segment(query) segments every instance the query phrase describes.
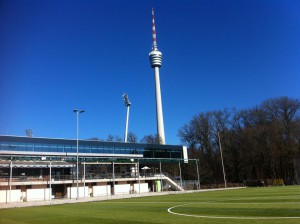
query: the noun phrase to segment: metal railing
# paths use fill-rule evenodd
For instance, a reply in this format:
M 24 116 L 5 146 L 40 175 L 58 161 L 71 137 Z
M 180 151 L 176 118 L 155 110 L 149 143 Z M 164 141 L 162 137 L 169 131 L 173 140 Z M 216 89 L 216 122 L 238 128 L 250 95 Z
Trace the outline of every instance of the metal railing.
M 113 173 L 107 173 L 103 174 L 95 173 L 86 173 L 85 177 L 81 174 L 79 174 L 79 179 L 80 181 L 85 180 L 110 179 L 132 178 L 141 178 L 156 177 L 158 178 L 163 177 L 161 178 L 167 177 L 174 181 L 174 182 L 178 183 L 178 179 L 177 181 L 176 178 L 169 174 L 165 172 L 160 173 L 144 172 L 136 173 L 128 172 L 124 173 L 115 173 L 113 177 Z M 12 176 L 11 180 L 10 181 L 10 176 L 0 176 L 0 183 L 19 182 L 43 182 L 48 181 L 50 180 L 50 176 L 48 175 L 40 176 L 26 176 L 22 175 L 20 176 Z M 76 176 L 75 174 L 65 175 L 55 175 L 51 174 L 51 181 L 67 181 L 71 180 L 76 181 Z
M 80 174 L 78 179 L 82 182 L 83 179 L 87 180 L 104 179 L 109 179 L 130 178 L 137 178 L 139 177 L 138 173 L 126 172 L 128 173 L 115 173 L 113 177 L 113 173 L 99 174 L 89 174 L 89 173 L 84 176 Z M 10 176 L 0 176 L 0 183 L 4 183 L 4 182 L 8 183 L 11 181 L 12 183 L 15 182 L 31 182 L 48 181 L 50 180 L 50 176 L 49 175 L 41 176 L 26 176 L 23 175 L 19 176 L 12 176 L 12 177 L 10 181 Z M 76 180 L 76 175 L 70 174 L 72 175 L 51 175 L 51 180 L 53 181 L 61 181 Z M 144 176 L 144 173 L 140 173 L 140 177 L 152 177 L 155 175 L 151 173 L 146 173 Z
M 48 176 L 12 176 L 11 181 L 9 176 L 0 176 L 0 182 L 32 182 L 45 181 L 49 181 L 50 179 L 50 177 Z M 73 180 L 75 179 L 74 175 L 52 175 L 51 177 L 52 181 L 60 181 L 69 180 Z

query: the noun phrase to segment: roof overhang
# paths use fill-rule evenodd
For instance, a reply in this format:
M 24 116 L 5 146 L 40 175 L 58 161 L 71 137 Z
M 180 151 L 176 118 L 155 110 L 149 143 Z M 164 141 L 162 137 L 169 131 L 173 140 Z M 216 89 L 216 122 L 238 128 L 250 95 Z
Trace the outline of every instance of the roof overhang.
M 0 155 L 12 155 L 31 156 L 43 156 L 41 157 L 48 156 L 55 156 L 68 157 L 72 157 L 77 156 L 77 153 L 59 152 L 36 152 L 18 151 L 0 151 Z M 143 158 L 143 155 L 141 154 L 122 154 L 102 153 L 78 153 L 78 156 L 81 157 L 102 157 L 100 158 L 108 157 L 113 158 L 111 157 L 124 158 Z

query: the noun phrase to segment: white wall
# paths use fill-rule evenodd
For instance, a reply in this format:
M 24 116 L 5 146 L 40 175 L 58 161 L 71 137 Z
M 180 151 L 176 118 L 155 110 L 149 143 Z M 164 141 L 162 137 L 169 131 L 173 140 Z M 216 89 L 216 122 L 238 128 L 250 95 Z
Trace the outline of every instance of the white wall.
M 21 202 L 21 190 L 19 189 L 15 190 L 11 190 L 11 197 L 10 194 L 10 190 L 1 190 L 0 193 L 0 203 L 18 202 Z
M 117 184 L 116 186 L 115 184 L 114 191 L 115 195 L 120 194 L 130 194 L 130 184 Z
M 73 199 L 77 198 L 77 187 L 68 187 L 67 190 L 67 194 L 69 199 Z M 88 187 L 79 187 L 79 198 L 90 197 L 88 190 Z
M 93 195 L 94 197 L 98 196 L 102 196 L 111 195 L 111 187 L 110 185 L 106 185 L 104 186 L 93 186 Z
M 142 183 L 141 182 L 140 187 L 138 183 L 136 184 L 134 184 L 134 191 L 137 193 L 142 193 L 149 192 L 149 188 L 148 183 Z
M 49 198 L 50 188 L 45 188 L 41 189 L 27 189 L 26 200 L 27 201 L 45 200 L 49 200 Z M 52 198 L 52 195 L 51 196 Z

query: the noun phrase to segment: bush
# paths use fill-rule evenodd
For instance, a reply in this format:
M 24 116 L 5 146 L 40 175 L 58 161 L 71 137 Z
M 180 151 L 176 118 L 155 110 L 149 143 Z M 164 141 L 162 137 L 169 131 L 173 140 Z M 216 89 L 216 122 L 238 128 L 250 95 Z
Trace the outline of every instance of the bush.
M 284 186 L 284 182 L 283 179 L 274 179 L 273 182 L 273 186 Z

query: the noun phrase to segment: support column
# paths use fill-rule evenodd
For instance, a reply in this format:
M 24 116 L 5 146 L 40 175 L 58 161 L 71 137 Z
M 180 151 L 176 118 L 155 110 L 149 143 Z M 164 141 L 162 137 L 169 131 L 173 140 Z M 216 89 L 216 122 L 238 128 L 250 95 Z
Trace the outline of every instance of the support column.
M 198 159 L 196 159 L 196 163 L 197 175 L 198 179 L 197 190 L 201 189 L 200 180 L 199 170 L 198 163 Z
M 113 195 L 115 195 L 115 173 L 114 166 L 114 162 L 112 162 L 112 167 L 113 165 L 112 169 L 113 167 Z
M 179 159 L 179 164 L 180 178 L 180 185 L 182 189 L 182 180 L 181 167 L 180 161 Z
M 161 161 L 160 163 L 160 181 L 161 185 L 160 183 L 161 187 L 161 193 L 163 191 L 162 180 L 162 174 Z
M 140 193 L 140 164 L 138 159 L 138 176 L 139 190 L 139 195 Z
M 84 199 L 86 197 L 85 192 L 85 159 L 84 161 L 84 173 L 83 177 L 84 187 Z
M 52 195 L 52 187 L 51 183 L 52 179 L 52 167 L 51 160 L 50 158 L 50 163 L 49 170 L 50 168 L 49 177 L 49 201 L 51 205 Z
M 9 203 L 11 203 L 11 197 L 12 183 L 12 160 L 11 158 L 10 167 L 10 171 L 9 186 Z

